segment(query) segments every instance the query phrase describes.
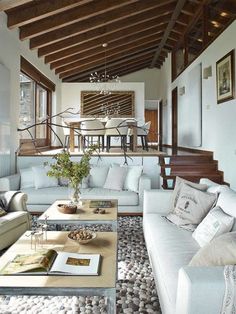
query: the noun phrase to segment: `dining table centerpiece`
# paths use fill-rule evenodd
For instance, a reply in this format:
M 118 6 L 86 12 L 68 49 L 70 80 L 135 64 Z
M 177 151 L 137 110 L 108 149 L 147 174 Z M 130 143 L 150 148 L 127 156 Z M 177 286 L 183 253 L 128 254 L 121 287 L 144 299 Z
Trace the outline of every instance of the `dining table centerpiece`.
M 69 193 L 71 202 L 69 203 L 73 205 L 75 204 L 79 204 L 80 194 L 80 189 L 83 179 L 89 175 L 90 167 L 90 160 L 92 155 L 97 148 L 96 145 L 92 145 L 86 150 L 85 150 L 83 155 L 79 161 L 72 161 L 71 156 L 69 152 L 65 150 L 63 152 L 56 154 L 53 158 L 57 162 L 50 164 L 50 170 L 46 173 L 50 177 L 55 177 L 59 179 L 63 179 L 68 181 Z

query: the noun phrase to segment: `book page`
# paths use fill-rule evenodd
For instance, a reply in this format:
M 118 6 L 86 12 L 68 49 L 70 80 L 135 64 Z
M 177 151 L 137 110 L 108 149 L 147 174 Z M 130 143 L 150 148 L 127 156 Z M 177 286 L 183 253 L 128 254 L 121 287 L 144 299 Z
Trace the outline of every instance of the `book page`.
M 50 270 L 50 273 L 65 273 L 73 275 L 98 275 L 99 270 L 100 258 L 100 254 L 84 254 L 74 253 L 62 252 L 58 252 L 58 253 L 57 257 L 52 266 Z

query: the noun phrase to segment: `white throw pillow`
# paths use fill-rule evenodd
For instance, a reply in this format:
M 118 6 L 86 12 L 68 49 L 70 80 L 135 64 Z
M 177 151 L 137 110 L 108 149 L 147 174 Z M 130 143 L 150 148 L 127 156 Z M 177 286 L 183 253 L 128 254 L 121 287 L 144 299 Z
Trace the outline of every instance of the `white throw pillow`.
M 124 167 L 111 167 L 109 170 L 104 187 L 105 189 L 109 189 L 121 191 L 122 190 L 124 186 L 124 182 L 126 178 L 127 173 L 127 169 Z
M 143 166 L 121 166 L 127 169 L 127 173 L 124 184 L 124 189 L 136 192 L 137 194 L 139 191 L 139 180 L 143 170 Z
M 89 183 L 89 187 L 103 187 L 105 183 L 106 179 L 109 169 L 109 167 L 108 166 L 104 166 L 98 167 L 100 166 L 94 166 L 92 165 L 90 170 Z
M 33 166 L 32 169 L 34 176 L 34 180 L 35 188 L 38 189 L 42 188 L 53 187 L 58 186 L 58 179 L 56 178 L 47 176 L 47 172 L 51 169 L 50 168 L 49 166 L 45 166 L 41 165 L 43 166 Z
M 31 188 L 31 187 L 35 187 L 34 180 L 34 174 L 32 168 L 23 168 L 25 169 L 20 169 L 20 189 Z
M 179 196 L 182 186 L 184 183 L 189 185 L 190 186 L 194 188 L 202 191 L 206 191 L 208 187 L 206 184 L 200 184 L 192 182 L 177 176 L 175 181 L 175 185 L 174 190 L 172 196 L 172 198 L 170 208 L 172 212 L 176 206 Z
M 167 219 L 168 219 L 175 224 L 179 226 L 191 224 L 195 225 L 200 223 L 201 221 L 212 207 L 215 204 L 217 196 L 213 194 L 201 191 L 192 187 L 187 184 L 183 183 L 181 188 L 176 206 L 173 212 L 167 215 Z
M 200 249 L 194 256 L 190 262 L 188 266 L 213 266 L 236 265 L 236 232 L 230 232 L 222 235 L 214 239 L 209 243 Z
M 217 237 L 224 233 L 229 232 L 232 228 L 234 221 L 234 217 L 231 216 L 223 212 L 223 210 L 218 206 L 212 209 L 202 221 L 195 230 L 192 235 L 194 239 L 198 242 L 198 244 L 202 247 L 211 241 L 212 239 Z

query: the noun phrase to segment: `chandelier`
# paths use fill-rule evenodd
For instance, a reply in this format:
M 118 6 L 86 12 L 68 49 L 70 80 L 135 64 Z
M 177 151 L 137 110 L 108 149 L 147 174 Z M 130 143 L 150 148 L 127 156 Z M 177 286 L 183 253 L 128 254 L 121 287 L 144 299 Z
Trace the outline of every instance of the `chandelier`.
M 89 79 L 91 83 L 95 83 L 98 84 L 97 88 L 100 94 L 106 95 L 111 94 L 112 87 L 111 83 L 118 83 L 120 82 L 119 77 L 118 75 L 109 75 L 107 72 L 107 62 L 106 49 L 108 45 L 109 44 L 105 43 L 101 46 L 105 49 L 104 54 L 104 61 L 105 59 L 104 68 L 104 73 L 98 73 L 97 71 L 93 73 L 90 74 L 90 78 Z

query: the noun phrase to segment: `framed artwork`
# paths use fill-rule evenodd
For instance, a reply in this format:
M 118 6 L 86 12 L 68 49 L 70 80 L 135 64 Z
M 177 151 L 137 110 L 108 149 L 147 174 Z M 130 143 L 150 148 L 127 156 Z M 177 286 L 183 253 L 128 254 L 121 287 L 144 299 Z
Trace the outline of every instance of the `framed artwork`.
M 217 104 L 227 101 L 231 99 L 234 99 L 235 95 L 235 68 L 234 64 L 235 56 L 235 52 L 236 51 L 232 50 L 222 58 L 216 62 L 216 66 L 217 94 Z

